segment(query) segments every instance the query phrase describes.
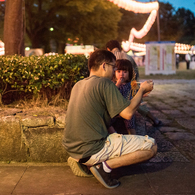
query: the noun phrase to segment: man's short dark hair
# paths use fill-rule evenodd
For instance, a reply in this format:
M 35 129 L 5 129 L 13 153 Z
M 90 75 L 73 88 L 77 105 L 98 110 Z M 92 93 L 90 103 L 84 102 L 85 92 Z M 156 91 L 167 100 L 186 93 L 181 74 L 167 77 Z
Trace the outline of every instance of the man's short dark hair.
M 94 51 L 90 56 L 88 62 L 88 67 L 89 71 L 92 69 L 96 71 L 97 70 L 98 70 L 100 65 L 104 62 L 109 63 L 116 60 L 116 58 L 114 54 L 112 52 L 105 50 L 97 49 L 99 50 Z
M 110 40 L 110 41 L 106 43 L 106 49 L 109 48 L 111 52 L 114 48 L 118 48 L 121 52 L 122 48 L 120 44 L 117 40 Z

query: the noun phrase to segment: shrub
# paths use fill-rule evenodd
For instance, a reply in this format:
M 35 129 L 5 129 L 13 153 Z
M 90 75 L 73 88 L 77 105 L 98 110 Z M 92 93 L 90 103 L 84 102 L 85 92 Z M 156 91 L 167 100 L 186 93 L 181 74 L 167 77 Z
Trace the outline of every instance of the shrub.
M 50 101 L 55 98 L 63 98 L 68 100 L 70 95 L 71 90 L 73 86 L 78 80 L 82 79 L 88 75 L 87 64 L 87 58 L 83 55 L 76 55 L 68 54 L 64 55 L 60 54 L 61 55 L 47 56 L 35 56 L 25 57 L 14 55 L 16 56 L 0 56 L 0 104 L 13 102 L 15 100 L 29 98 L 37 98 Z

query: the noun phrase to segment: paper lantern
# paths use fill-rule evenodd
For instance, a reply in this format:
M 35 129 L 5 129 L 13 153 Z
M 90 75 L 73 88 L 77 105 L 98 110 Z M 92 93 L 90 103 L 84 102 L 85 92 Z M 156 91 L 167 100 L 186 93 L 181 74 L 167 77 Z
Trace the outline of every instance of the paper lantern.
M 122 42 L 123 49 L 128 52 L 131 48 L 131 43 L 133 42 L 134 38 L 135 37 L 139 39 L 143 38 L 148 32 L 151 28 L 156 18 L 159 7 L 159 6 L 158 2 L 150 2 L 144 3 L 131 0 L 110 0 L 108 1 L 112 2 L 122 8 L 129 11 L 133 11 L 135 13 L 150 13 L 150 14 L 146 22 L 143 27 L 140 31 L 138 31 L 134 28 L 131 29 L 128 41 Z

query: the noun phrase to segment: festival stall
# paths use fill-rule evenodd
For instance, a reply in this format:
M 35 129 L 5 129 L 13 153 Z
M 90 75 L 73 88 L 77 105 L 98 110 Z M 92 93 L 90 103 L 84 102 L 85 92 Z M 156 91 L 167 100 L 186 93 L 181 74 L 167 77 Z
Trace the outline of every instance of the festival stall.
M 175 50 L 174 52 L 175 47 L 175 43 L 174 41 L 170 41 L 168 42 L 146 42 L 146 51 L 145 70 L 145 75 L 156 74 L 162 74 L 166 75 L 171 74 L 175 74 L 176 72 L 176 68 Z

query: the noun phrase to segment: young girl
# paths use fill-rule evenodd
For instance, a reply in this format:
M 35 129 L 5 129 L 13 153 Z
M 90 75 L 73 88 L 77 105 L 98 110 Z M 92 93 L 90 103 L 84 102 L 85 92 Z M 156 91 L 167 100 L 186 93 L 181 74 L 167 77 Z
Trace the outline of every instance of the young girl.
M 133 67 L 130 61 L 126 59 L 120 59 L 116 61 L 116 66 L 117 70 L 115 72 L 115 79 L 116 85 L 123 96 L 124 97 L 130 100 L 131 100 L 136 92 L 137 89 L 132 89 L 131 81 L 135 78 L 135 74 L 133 68 Z M 135 115 L 129 120 L 123 119 L 123 120 L 125 124 L 126 130 L 128 134 L 136 134 L 135 127 Z M 121 132 L 116 131 L 119 133 Z M 115 127 L 114 127 L 114 128 L 118 129 Z

